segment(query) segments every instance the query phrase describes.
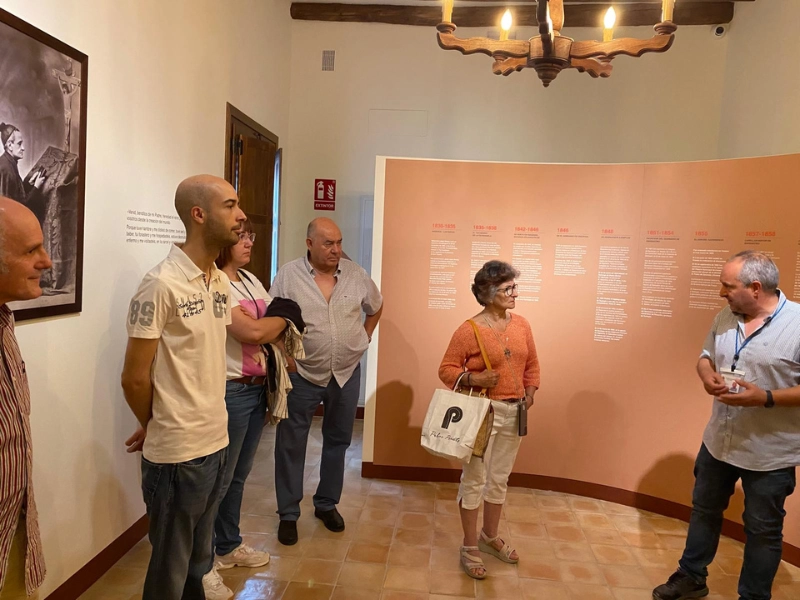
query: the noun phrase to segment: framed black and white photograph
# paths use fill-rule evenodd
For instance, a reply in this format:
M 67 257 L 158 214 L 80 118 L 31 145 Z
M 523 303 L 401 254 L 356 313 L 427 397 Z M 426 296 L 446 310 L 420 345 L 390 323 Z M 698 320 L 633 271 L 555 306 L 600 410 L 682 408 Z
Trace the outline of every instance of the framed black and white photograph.
M 0 185 L 0 194 L 27 205 L 38 218 L 42 228 L 44 244 L 54 266 L 44 273 L 41 280 L 43 295 L 35 300 L 10 303 L 17 321 L 81 312 L 82 293 L 86 149 L 87 56 L 0 8 Z

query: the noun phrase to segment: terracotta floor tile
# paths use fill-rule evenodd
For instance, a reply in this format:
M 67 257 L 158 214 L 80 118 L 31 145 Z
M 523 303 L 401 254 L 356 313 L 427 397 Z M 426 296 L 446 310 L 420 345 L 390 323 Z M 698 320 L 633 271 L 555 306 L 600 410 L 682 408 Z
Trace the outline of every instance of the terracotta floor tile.
M 333 586 L 327 585 L 311 585 L 295 582 L 290 582 L 287 587 L 282 597 L 282 600 L 329 600 L 333 592 Z
M 397 527 L 399 528 L 411 530 L 432 530 L 434 520 L 433 515 L 429 514 L 408 512 L 401 512 L 397 522 Z
M 290 581 L 292 576 L 299 565 L 300 559 L 295 557 L 281 557 L 273 556 L 270 560 L 269 564 L 259 570 L 258 576 L 263 578 L 280 580 L 285 581 Z
M 688 530 L 688 524 L 684 522 L 669 518 L 659 517 L 654 517 L 646 519 L 655 533 L 677 535 L 685 535 Z
M 389 551 L 389 546 L 356 541 L 351 543 L 349 550 L 347 554 L 346 560 L 352 562 L 360 562 L 384 564 L 387 562 Z
M 558 582 L 530 579 L 520 579 L 520 585 L 522 592 L 522 597 L 528 600 L 572 600 L 571 593 L 565 584 Z
M 398 517 L 399 511 L 395 509 L 380 509 L 364 508 L 361 514 L 360 523 L 368 523 L 386 526 L 394 526 Z
M 346 524 L 345 530 L 340 532 L 333 532 L 322 526 L 316 528 L 311 536 L 313 540 L 322 539 L 330 539 L 342 541 L 348 540 L 352 540 L 359 525 L 359 523 Z
M 552 510 L 543 510 L 539 513 L 541 516 L 541 521 L 548 525 L 573 525 L 578 526 L 579 523 L 575 513 L 570 510 L 554 509 Z
M 721 568 L 724 573 L 728 575 L 739 575 L 741 571 L 743 561 L 743 557 L 727 556 L 717 556 L 715 561 Z
M 536 508 L 536 501 L 534 495 L 528 491 L 525 493 L 508 493 L 506 497 L 505 506 L 518 506 Z
M 578 600 L 614 600 L 611 590 L 608 587 L 604 586 L 576 583 L 568 583 L 567 586 L 575 599 Z
M 558 525 L 548 523 L 545 526 L 549 539 L 556 541 L 561 541 L 576 542 L 585 541 L 585 536 L 582 529 L 575 525 Z
M 388 558 L 388 563 L 392 565 L 427 568 L 430 565 L 432 549 L 429 547 L 411 546 L 398 543 L 393 543 L 390 548 Z
M 450 532 L 462 532 L 461 521 L 460 516 L 455 516 L 436 514 L 434 517 L 434 531 L 447 533 Z
M 345 587 L 351 587 L 378 590 L 382 589 L 387 566 L 367 563 L 349 562 L 344 562 L 338 578 L 337 585 Z
M 310 585 L 323 584 L 332 585 L 336 583 L 342 564 L 341 562 L 331 561 L 309 558 L 303 558 L 300 561 L 290 581 L 297 582 L 306 583 Z
M 305 544 L 304 547 L 303 557 L 308 558 L 315 558 L 336 561 L 343 561 L 352 542 L 346 540 L 328 539 L 316 539 Z M 283 546 L 278 542 L 276 542 L 280 548 L 292 548 L 295 546 Z
M 424 593 L 429 591 L 430 583 L 430 571 L 411 567 L 397 566 L 390 565 L 387 570 L 384 588 L 412 592 Z
M 604 575 L 609 586 L 613 588 L 628 588 L 651 589 L 649 578 L 641 568 L 637 566 L 613 565 L 601 565 L 600 567 Z
M 282 597 L 288 585 L 288 582 L 277 580 L 254 577 L 246 580 L 238 588 L 233 600 L 277 600 Z
M 602 529 L 611 530 L 617 529 L 608 515 L 601 513 L 580 512 L 576 514 L 580 526 L 584 528 Z
M 263 534 L 276 533 L 280 519 L 276 516 L 269 516 L 242 514 L 240 518 L 240 531 L 247 533 L 261 533 Z
M 360 542 L 373 543 L 381 545 L 387 545 L 391 544 L 394 532 L 394 528 L 389 526 L 385 526 L 368 523 L 360 523 L 357 528 L 353 538 L 353 542 Z
M 653 549 L 658 548 L 664 548 L 664 545 L 659 536 L 653 532 L 645 532 L 641 533 L 637 532 L 620 532 L 621 537 L 625 540 L 628 545 L 632 547 L 643 548 L 649 548 Z
M 547 534 L 544 525 L 540 523 L 528 523 L 510 522 L 508 525 L 510 535 L 514 537 L 521 536 L 519 537 L 538 538 L 546 538 Z
M 559 566 L 562 581 L 566 583 L 572 582 L 599 585 L 605 584 L 606 580 L 599 566 L 593 563 L 580 562 L 560 561 Z
M 584 542 L 552 542 L 552 546 L 556 555 L 557 559 L 578 562 L 596 562 L 596 558 L 589 544 Z
M 533 507 L 529 506 L 506 506 L 504 510 L 506 518 L 509 522 L 522 523 L 541 523 L 545 518 L 540 511 Z M 544 514 L 551 515 L 560 515 L 563 511 L 552 511 Z
M 460 510 L 457 502 L 453 500 L 445 499 L 435 499 L 435 512 L 438 516 L 439 514 L 453 516 L 459 516 Z
M 402 500 L 402 496 L 392 496 L 368 495 L 364 506 L 368 508 L 390 510 L 396 511 L 399 510 Z
M 431 550 L 431 558 L 430 560 L 431 570 L 435 572 L 440 571 L 460 571 L 460 556 L 458 547 L 454 548 L 445 548 L 433 547 Z
M 610 520 L 620 532 L 638 533 L 645 532 L 652 533 L 652 527 L 647 519 L 638 516 L 628 515 L 608 515 Z
M 394 542 L 408 545 L 423 546 L 429 547 L 431 545 L 434 535 L 434 531 L 430 530 L 408 529 L 397 528 L 394 533 Z
M 612 588 L 612 593 L 615 599 L 616 600 L 652 600 L 652 590 L 648 589 L 620 588 Z
M 588 542 L 592 544 L 615 545 L 619 545 L 623 546 L 627 545 L 627 541 L 622 536 L 616 529 L 611 530 L 589 528 L 582 530 Z
M 335 586 L 331 600 L 380 600 L 381 595 L 381 591 L 375 590 L 368 590 L 353 588 L 347 588 L 340 586 Z
M 658 537 L 661 542 L 663 547 L 667 549 L 682 550 L 684 549 L 686 541 L 686 534 L 681 535 L 659 534 L 658 533 Z
M 615 565 L 635 566 L 639 564 L 638 560 L 628 547 L 622 546 L 593 544 L 591 548 L 598 563 L 602 564 Z
M 400 510 L 407 512 L 414 512 L 430 514 L 434 512 L 435 508 L 435 499 L 431 498 L 402 496 Z
M 436 485 L 432 483 L 419 483 L 405 482 L 403 489 L 403 497 L 412 497 L 434 499 L 436 492 Z
M 536 559 L 532 560 L 521 560 L 518 566 L 518 576 L 522 578 L 541 579 L 553 581 L 561 581 L 562 576 L 560 566 L 560 561 L 553 559 Z
M 512 544 L 516 549 L 521 561 L 533 561 L 544 558 L 547 559 L 552 559 L 556 558 L 554 546 L 555 542 L 548 540 L 524 539 L 518 539 Z
M 422 600 L 471 600 L 471 597 L 459 596 L 444 595 L 436 594 L 431 594 L 426 597 Z
M 394 590 L 386 590 L 381 597 L 381 600 L 428 600 L 430 596 L 426 593 L 417 593 Z
M 632 552 L 639 562 L 641 566 L 652 567 L 656 567 L 677 568 L 678 561 L 682 553 L 679 551 L 660 549 L 638 548 L 631 548 Z
M 604 512 L 603 509 L 602 504 L 598 501 L 586 498 L 578 497 L 570 497 L 568 500 L 570 506 L 573 511 L 579 512 L 600 513 Z
M 480 599 L 507 600 L 521 597 L 522 593 L 520 581 L 518 577 L 494 577 L 490 576 L 481 581 L 475 581 L 476 597 Z
M 536 501 L 536 505 L 543 510 L 568 510 L 570 506 L 566 498 L 562 496 L 539 495 L 537 492 Z
M 401 496 L 403 493 L 403 488 L 402 484 L 386 481 L 375 480 L 373 481 L 369 491 L 369 495 Z
M 362 508 L 366 505 L 366 500 L 370 497 L 359 494 L 353 494 L 343 493 L 340 499 L 340 504 L 339 502 L 338 508 L 347 507 Z
M 462 545 L 463 539 L 463 534 L 460 529 L 453 531 L 434 531 L 433 543 L 433 547 L 452 548 L 456 549 Z

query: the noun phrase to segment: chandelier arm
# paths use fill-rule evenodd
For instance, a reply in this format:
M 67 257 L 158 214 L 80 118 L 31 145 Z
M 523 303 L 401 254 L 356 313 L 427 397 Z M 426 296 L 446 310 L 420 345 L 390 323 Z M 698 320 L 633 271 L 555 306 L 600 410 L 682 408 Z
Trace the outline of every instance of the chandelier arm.
M 455 36 L 449 33 L 444 33 L 440 31 L 437 35 L 439 46 L 446 50 L 456 50 L 466 55 L 478 53 L 482 53 L 491 56 L 498 55 L 511 58 L 527 58 L 530 52 L 530 45 L 529 41 L 515 40 L 500 41 L 482 37 L 476 37 L 464 39 Z
M 559 36 L 564 24 L 564 13 L 563 0 L 550 0 L 550 15 L 553 25 L 553 29 Z
M 493 64 L 492 70 L 494 74 L 507 76 L 513 72 L 520 71 L 529 66 L 526 58 L 510 58 L 502 59 L 497 58 Z
M 611 76 L 614 67 L 610 64 L 610 60 L 606 62 L 601 62 L 593 58 L 587 59 L 571 59 L 571 67 L 576 69 L 581 73 L 585 72 L 594 78 L 602 77 L 606 78 Z
M 586 41 L 574 42 L 570 52 L 571 58 L 583 59 L 595 57 L 603 57 L 612 58 L 618 55 L 625 55 L 633 57 L 639 57 L 648 52 L 665 52 L 670 48 L 674 40 L 674 34 L 666 35 L 658 34 L 647 40 L 642 40 L 634 38 L 623 38 L 614 40 L 610 42 Z
M 541 36 L 543 55 L 546 57 L 552 56 L 553 52 L 552 36 L 549 28 L 549 24 L 547 18 L 549 0 L 539 0 L 537 3 L 537 14 L 538 30 Z

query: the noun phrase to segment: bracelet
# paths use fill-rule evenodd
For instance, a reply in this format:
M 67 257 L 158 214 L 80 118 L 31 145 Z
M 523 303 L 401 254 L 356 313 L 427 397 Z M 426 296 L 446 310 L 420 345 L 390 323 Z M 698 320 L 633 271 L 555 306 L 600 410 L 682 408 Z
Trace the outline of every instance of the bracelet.
M 775 406 L 775 403 L 773 397 L 772 391 L 769 390 L 765 390 L 767 399 L 764 405 L 765 408 L 771 408 Z

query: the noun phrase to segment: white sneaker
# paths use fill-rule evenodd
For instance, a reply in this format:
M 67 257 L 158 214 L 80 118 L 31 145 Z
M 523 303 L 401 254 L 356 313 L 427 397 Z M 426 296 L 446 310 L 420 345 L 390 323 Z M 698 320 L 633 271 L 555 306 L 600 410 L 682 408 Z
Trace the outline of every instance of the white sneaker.
M 228 554 L 223 556 L 216 555 L 215 560 L 215 569 L 220 570 L 230 569 L 237 566 L 254 568 L 263 566 L 269 563 L 270 559 L 270 555 L 266 552 L 257 551 L 242 542 L 238 547 Z
M 205 574 L 202 579 L 206 600 L 228 600 L 234 596 L 233 592 L 226 586 L 214 566 L 212 570 Z

